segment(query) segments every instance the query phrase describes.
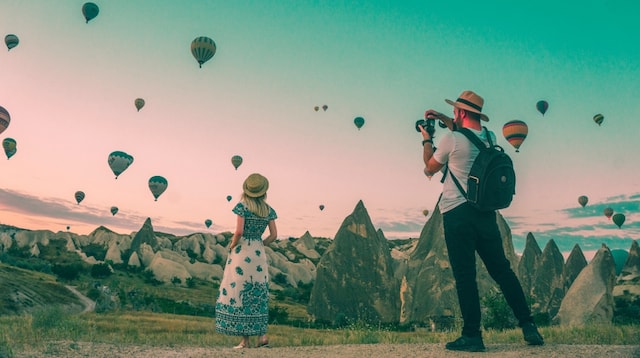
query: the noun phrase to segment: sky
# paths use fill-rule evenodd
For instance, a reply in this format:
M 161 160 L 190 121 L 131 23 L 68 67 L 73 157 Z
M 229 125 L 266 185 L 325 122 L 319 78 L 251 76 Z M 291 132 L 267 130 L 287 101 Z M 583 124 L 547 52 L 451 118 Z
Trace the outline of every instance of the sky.
M 374 223 L 389 239 L 418 237 L 428 218 L 422 210 L 434 211 L 442 187 L 437 174 L 429 181 L 423 174 L 421 135 L 415 131 L 415 123 L 429 107 L 452 116 L 452 108 L 443 99 L 455 99 L 463 90 L 473 90 L 486 99 L 483 111 L 492 119 L 486 124 L 513 160 L 518 180 L 513 205 L 500 211 L 510 225 L 517 250 L 521 250 L 527 233 L 532 232 L 542 248 L 552 238 L 565 253 L 577 242 L 585 250 L 597 250 L 603 242 L 611 248 L 627 249 L 640 235 L 640 172 L 634 155 L 639 152 L 640 66 L 637 19 L 640 3 L 620 0 L 583 1 L 580 6 L 554 1 L 518 3 L 510 1 L 285 1 L 206 1 L 126 0 L 94 1 L 101 8 L 97 17 L 86 23 L 81 11 L 84 1 L 4 0 L 0 2 L 0 35 L 17 34 L 21 43 L 9 51 L 0 50 L 0 105 L 11 114 L 11 122 L 0 138 L 15 138 L 18 152 L 10 159 L 0 158 L 0 223 L 25 228 L 88 234 L 101 225 L 124 235 L 138 230 L 149 217 L 155 230 L 180 235 L 234 230 L 235 217 L 231 210 L 240 197 L 242 182 L 251 173 L 260 172 L 271 181 L 267 199 L 277 213 L 279 238 L 298 237 L 309 231 L 313 236 L 332 237 L 361 199 Z M 192 39 L 207 35 L 218 45 L 216 55 L 200 68 L 189 50 Z M 529 133 L 518 153 L 502 136 L 502 125 L 515 119 L 527 122 Z M 106 161 L 112 151 L 123 151 L 135 157 L 131 166 L 116 179 Z M 149 177 L 165 176 L 168 188 L 155 202 L 147 184 Z M 601 213 L 607 205 L 627 216 L 620 229 Z M 537 100 L 550 102 L 545 116 L 535 109 Z M 230 162 L 233 155 L 242 155 L 244 162 L 236 170 Z M 73 193 L 84 190 L 86 198 L 78 205 Z M 141 97 L 147 104 L 138 112 L 133 103 Z M 359 130 L 352 121 L 359 115 L 366 121 Z M 582 208 L 576 198 L 586 194 L 590 201 Z M 598 112 L 605 117 L 600 127 L 592 119 Z M 111 205 L 120 209 L 111 216 Z

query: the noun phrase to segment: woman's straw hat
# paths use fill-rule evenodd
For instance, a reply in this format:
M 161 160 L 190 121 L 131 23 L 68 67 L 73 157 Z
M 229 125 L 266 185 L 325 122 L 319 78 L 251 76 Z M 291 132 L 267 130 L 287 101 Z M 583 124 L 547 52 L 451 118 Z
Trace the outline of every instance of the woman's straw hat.
M 455 102 L 445 98 L 445 102 L 457 108 L 472 112 L 478 113 L 483 121 L 489 121 L 489 117 L 482 113 L 481 113 L 484 102 L 483 98 L 478 95 L 472 91 L 466 90 L 468 91 L 463 91 Z
M 267 178 L 258 173 L 253 173 L 247 177 L 243 184 L 243 191 L 247 196 L 255 198 L 263 196 L 266 192 L 269 186 L 269 182 L 268 182 Z

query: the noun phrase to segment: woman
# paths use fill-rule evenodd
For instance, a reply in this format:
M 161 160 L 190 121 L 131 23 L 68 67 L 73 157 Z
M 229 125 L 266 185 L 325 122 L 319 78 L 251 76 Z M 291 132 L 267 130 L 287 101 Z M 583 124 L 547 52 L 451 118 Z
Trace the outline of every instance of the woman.
M 242 336 L 242 340 L 234 349 L 249 348 L 249 336 L 259 336 L 257 347 L 268 347 L 268 339 L 266 334 L 268 319 L 269 280 L 267 259 L 264 248 L 275 240 L 277 236 L 275 220 L 277 216 L 275 212 L 266 202 L 266 194 L 269 184 L 268 180 L 260 174 L 255 173 L 248 176 L 243 184 L 243 194 L 240 202 L 234 207 L 233 211 L 237 216 L 236 228 L 230 244 L 230 249 L 219 291 L 219 295 L 216 305 L 216 331 L 227 335 Z M 262 235 L 268 226 L 270 235 L 262 241 Z

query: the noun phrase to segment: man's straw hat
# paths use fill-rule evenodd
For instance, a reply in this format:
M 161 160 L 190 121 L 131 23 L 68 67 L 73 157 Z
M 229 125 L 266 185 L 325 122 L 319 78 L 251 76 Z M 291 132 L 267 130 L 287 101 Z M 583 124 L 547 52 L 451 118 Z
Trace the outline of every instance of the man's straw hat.
M 463 91 L 455 102 L 445 98 L 445 102 L 457 108 L 472 112 L 478 113 L 483 121 L 489 121 L 489 118 L 485 114 L 481 113 L 484 102 L 483 98 L 478 95 L 472 91 L 466 90 L 468 91 Z

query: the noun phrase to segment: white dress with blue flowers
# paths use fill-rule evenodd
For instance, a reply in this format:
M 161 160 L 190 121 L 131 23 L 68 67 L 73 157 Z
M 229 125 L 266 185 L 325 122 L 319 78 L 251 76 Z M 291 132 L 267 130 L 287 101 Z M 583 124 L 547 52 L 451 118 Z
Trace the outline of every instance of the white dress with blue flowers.
M 229 253 L 219 291 L 219 295 L 215 309 L 215 330 L 220 333 L 237 336 L 253 336 L 266 334 L 268 321 L 269 280 L 267 259 L 262 240 L 262 235 L 268 225 L 269 221 L 277 218 L 275 211 L 270 207 L 268 217 L 262 218 L 249 211 L 243 203 L 239 203 L 233 208 L 233 212 L 244 217 L 244 223 L 243 234 L 235 248 Z

